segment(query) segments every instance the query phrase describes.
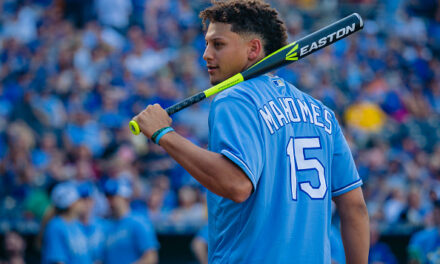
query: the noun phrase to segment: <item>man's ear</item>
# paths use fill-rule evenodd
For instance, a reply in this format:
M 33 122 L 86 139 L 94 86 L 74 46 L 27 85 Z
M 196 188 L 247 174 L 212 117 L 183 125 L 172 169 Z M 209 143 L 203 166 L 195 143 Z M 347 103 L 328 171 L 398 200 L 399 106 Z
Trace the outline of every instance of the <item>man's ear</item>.
M 259 60 L 263 58 L 264 56 L 264 52 L 261 40 L 257 38 L 254 38 L 248 42 L 248 60 L 250 61 Z

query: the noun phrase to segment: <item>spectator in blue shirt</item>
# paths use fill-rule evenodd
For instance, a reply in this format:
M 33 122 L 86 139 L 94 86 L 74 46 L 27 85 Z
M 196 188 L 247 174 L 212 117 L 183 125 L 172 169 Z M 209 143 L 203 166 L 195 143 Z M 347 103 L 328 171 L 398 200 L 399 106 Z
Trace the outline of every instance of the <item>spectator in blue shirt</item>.
M 95 216 L 91 213 L 94 207 L 94 199 L 93 195 L 94 191 L 94 187 L 92 183 L 88 181 L 86 181 L 78 184 L 78 189 L 80 196 L 83 200 L 85 209 L 79 216 L 80 226 L 83 232 L 87 239 L 89 252 L 90 252 L 94 261 L 99 261 L 102 256 L 102 251 L 105 244 L 105 230 L 106 222 L 105 220 Z
M 132 193 L 132 189 L 130 185 L 127 181 L 122 180 L 108 179 L 104 185 L 104 191 L 108 200 L 111 212 L 111 218 L 107 226 L 106 237 L 106 243 L 103 252 L 103 264 L 115 264 L 144 263 L 152 264 L 158 262 L 158 256 L 157 252 L 159 245 L 152 226 L 148 218 L 144 215 L 136 214 L 130 210 L 130 200 Z
M 409 258 L 409 263 L 414 264 L 432 264 L 440 262 L 440 199 L 434 202 L 433 216 L 434 226 L 427 228 L 416 233 L 411 237 L 408 248 Z
M 380 234 L 377 223 L 372 221 L 370 224 L 370 244 L 369 259 L 369 263 L 373 264 L 378 263 L 397 264 L 397 262 L 396 258 L 392 252 L 388 245 L 378 240 L 380 239 Z
M 79 214 L 84 210 L 84 204 L 78 192 L 76 185 L 70 182 L 65 182 L 57 185 L 52 192 L 51 196 L 55 209 L 55 217 L 49 221 L 43 235 L 42 256 L 42 264 L 49 264 L 59 263 L 66 264 L 84 264 L 93 263 L 92 257 L 88 248 L 87 240 L 80 226 L 78 219 Z

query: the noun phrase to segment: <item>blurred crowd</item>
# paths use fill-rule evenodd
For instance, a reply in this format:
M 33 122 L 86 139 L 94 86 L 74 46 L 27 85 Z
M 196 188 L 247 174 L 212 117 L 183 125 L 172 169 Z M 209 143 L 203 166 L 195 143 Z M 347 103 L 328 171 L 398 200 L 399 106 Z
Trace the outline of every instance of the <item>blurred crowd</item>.
M 205 44 L 202 26 L 197 14 L 210 3 L 203 0 L 0 0 L 0 231 L 16 229 L 23 233 L 37 233 L 42 218 L 51 205 L 50 192 L 57 183 L 68 180 L 93 183 L 95 203 L 93 214 L 102 218 L 109 213 L 109 206 L 101 189 L 107 179 L 127 179 L 134 187 L 131 202 L 131 209 L 147 213 L 158 233 L 177 233 L 194 232 L 206 222 L 205 189 L 159 147 L 142 136 L 132 136 L 128 128 L 129 120 L 151 102 L 167 107 L 209 86 L 207 71 L 202 56 Z M 293 41 L 352 12 L 359 12 L 365 20 L 364 30 L 292 65 L 278 70 L 276 74 L 290 81 L 300 89 L 318 98 L 335 111 L 344 129 L 364 184 L 364 190 L 370 215 L 382 233 L 410 233 L 433 224 L 433 202 L 440 197 L 440 11 L 438 0 L 341 1 L 331 0 L 288 1 L 269 1 L 280 12 L 288 27 L 289 39 Z M 207 146 L 209 99 L 173 116 L 173 127 L 181 134 L 200 146 Z

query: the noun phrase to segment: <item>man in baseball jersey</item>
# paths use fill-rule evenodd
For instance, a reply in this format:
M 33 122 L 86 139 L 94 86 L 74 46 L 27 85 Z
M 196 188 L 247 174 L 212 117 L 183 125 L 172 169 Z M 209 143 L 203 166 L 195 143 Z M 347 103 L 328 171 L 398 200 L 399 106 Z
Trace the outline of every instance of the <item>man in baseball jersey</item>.
M 367 263 L 369 242 L 368 214 L 360 186 L 362 182 L 358 174 L 349 148 L 334 113 L 319 101 L 302 92 L 293 85 L 276 76 L 264 75 L 241 83 L 217 95 L 212 103 L 209 118 L 209 150 L 199 148 L 171 129 L 171 119 L 158 104 L 149 106 L 135 118 L 144 134 L 160 145 L 196 179 L 208 189 L 208 223 L 209 229 L 208 252 L 209 263 L 331 263 L 330 239 L 331 201 L 335 200 L 341 219 L 341 229 L 346 255 L 347 263 Z M 205 35 L 206 47 L 203 57 L 206 62 L 211 83 L 216 84 L 246 69 L 286 44 L 286 30 L 276 11 L 261 1 L 245 0 L 217 1 L 199 14 L 205 24 L 209 24 Z

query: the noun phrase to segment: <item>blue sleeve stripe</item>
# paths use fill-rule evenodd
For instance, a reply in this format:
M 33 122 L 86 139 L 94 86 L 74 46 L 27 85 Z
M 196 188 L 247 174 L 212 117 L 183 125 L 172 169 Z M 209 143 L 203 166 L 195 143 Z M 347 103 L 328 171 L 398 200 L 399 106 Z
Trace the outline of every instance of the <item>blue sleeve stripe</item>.
M 249 168 L 246 163 L 245 163 L 239 158 L 227 150 L 222 150 L 220 153 L 228 158 L 240 167 L 247 175 L 250 179 L 253 185 L 254 189 L 255 191 L 256 189 L 256 178 L 252 172 Z
M 362 185 L 363 183 L 361 179 L 358 180 L 346 186 L 333 191 L 332 190 L 332 195 L 335 196 L 337 196 L 345 193 L 358 187 Z

